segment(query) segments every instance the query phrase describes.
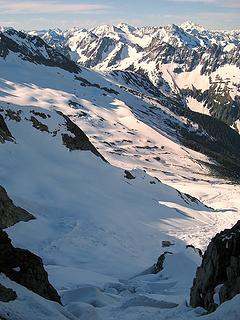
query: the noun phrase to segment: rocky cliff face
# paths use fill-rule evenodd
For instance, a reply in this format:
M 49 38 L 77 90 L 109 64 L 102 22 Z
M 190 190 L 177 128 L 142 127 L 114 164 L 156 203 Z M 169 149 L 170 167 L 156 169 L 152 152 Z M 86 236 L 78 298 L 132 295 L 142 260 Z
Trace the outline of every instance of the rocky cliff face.
M 12 136 L 11 133 L 8 128 L 6 124 L 2 115 L 0 113 L 0 143 L 4 143 L 6 141 L 10 141 L 12 140 Z
M 12 246 L 11 241 L 8 237 L 7 233 L 1 230 L 1 229 L 9 227 L 21 221 L 29 221 L 30 219 L 34 219 L 33 215 L 29 213 L 25 210 L 19 207 L 16 207 L 4 188 L 0 186 L 0 273 L 3 273 L 12 280 L 22 285 L 47 299 L 55 301 L 60 303 L 60 298 L 56 290 L 51 285 L 48 280 L 47 272 L 44 269 L 41 258 L 26 250 L 15 248 Z M 0 284 L 0 301 L 4 302 L 8 302 L 17 298 L 16 293 L 10 289 L 6 288 Z
M 194 280 L 193 286 L 191 290 L 190 304 L 194 307 L 202 306 L 209 311 L 213 311 L 217 308 L 219 304 L 231 299 L 236 295 L 240 293 L 240 220 L 232 229 L 225 230 L 214 237 L 208 247 L 203 257 L 202 265 L 197 270 L 196 277 Z
M 5 189 L 4 188 L 0 186 L 0 229 L 3 229 L 11 226 L 20 221 L 28 221 L 35 218 L 34 217 L 34 216 L 25 210 L 21 208 L 15 206 L 11 199 L 9 198 L 7 193 Z
M 35 218 L 34 217 L 34 216 L 23 209 L 14 205 L 13 201 L 9 198 L 7 193 L 5 189 L 1 186 L 0 187 L 0 229 L 3 229 L 13 225 L 18 222 L 21 221 L 28 221 Z
M 13 247 L 10 240 L 5 232 L 0 230 L 0 272 L 4 273 L 8 277 L 12 280 L 22 285 L 47 299 L 60 303 L 60 298 L 57 292 L 48 281 L 48 277 L 47 273 L 44 269 L 43 264 L 41 258 L 26 250 L 21 249 Z M 10 294 L 7 292 L 7 296 Z

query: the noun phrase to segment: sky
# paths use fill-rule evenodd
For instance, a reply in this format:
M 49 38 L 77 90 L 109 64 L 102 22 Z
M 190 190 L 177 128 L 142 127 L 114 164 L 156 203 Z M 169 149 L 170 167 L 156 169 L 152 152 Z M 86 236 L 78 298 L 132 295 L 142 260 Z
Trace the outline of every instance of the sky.
M 123 22 L 136 26 L 144 26 L 148 25 L 155 26 L 161 26 L 174 23 L 179 24 L 187 20 L 190 20 L 207 28 L 216 29 L 240 29 L 240 0 L 138 0 L 41 0 L 0 0 L 0 25 L 5 26 L 10 26 L 20 30 L 36 30 L 52 28 L 56 28 L 67 29 L 75 26 L 89 28 L 101 24 L 115 24 Z

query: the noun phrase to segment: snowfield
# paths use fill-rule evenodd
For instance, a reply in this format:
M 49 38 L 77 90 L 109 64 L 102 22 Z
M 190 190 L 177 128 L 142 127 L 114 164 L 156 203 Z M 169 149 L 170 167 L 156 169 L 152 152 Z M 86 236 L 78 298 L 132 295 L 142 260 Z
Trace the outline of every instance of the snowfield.
M 223 319 L 236 320 L 239 313 L 239 296 L 224 304 L 213 314 L 209 315 L 201 308 L 193 309 L 188 306 L 189 293 L 197 266 L 202 262 L 199 253 L 185 245 L 193 245 L 204 251 L 211 238 L 219 231 L 234 224 L 239 219 L 240 203 L 240 186 L 216 177 L 199 161 L 212 162 L 206 156 L 182 146 L 163 121 L 167 117 L 182 125 L 187 120 L 173 114 L 163 106 L 145 95 L 138 97 L 121 88 L 121 83 L 109 76 L 82 68 L 80 73 L 76 75 L 58 68 L 34 64 L 22 60 L 15 54 L 11 54 L 0 60 L 0 111 L 15 141 L 0 144 L 0 184 L 4 186 L 15 203 L 32 213 L 37 218 L 27 223 L 22 222 L 6 230 L 15 246 L 28 249 L 42 257 L 50 280 L 62 297 L 63 306 L 48 301 L 11 281 L 2 274 L 0 280 L 2 284 L 15 290 L 18 295 L 17 300 L 6 304 L 0 303 L 0 317 L 13 320 L 33 319 L 134 320 L 184 320 L 207 319 L 216 320 Z M 69 151 L 63 142 L 63 134 L 73 135 L 67 129 L 64 117 L 56 111 L 61 111 L 83 130 L 109 163 L 105 162 L 89 151 Z M 149 270 L 166 250 L 171 252 L 166 256 L 163 271 L 157 274 L 150 274 Z M 138 116 L 151 108 L 157 103 L 156 114 L 161 117 Z M 20 116 L 19 122 L 10 117 L 8 110 Z M 154 119 L 163 122 L 160 130 L 154 123 Z M 33 114 L 41 126 L 37 127 L 31 119 Z M 163 246 L 163 241 L 170 241 L 171 246 L 167 248 Z M 198 199 L 193 199 L 182 192 L 186 192 Z

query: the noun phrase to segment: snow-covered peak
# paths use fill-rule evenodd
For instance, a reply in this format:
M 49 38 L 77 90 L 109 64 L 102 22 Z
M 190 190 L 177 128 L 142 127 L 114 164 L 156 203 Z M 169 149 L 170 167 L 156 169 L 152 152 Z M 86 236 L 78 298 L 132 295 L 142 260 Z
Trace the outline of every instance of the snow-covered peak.
M 181 28 L 186 31 L 193 30 L 204 31 L 205 29 L 204 27 L 191 21 L 187 21 L 183 23 L 180 25 L 180 29 Z
M 117 24 L 116 27 L 117 28 L 121 30 L 126 33 L 131 33 L 137 30 L 136 29 L 135 27 L 130 25 L 126 23 L 122 23 L 124 22 Z
M 58 35 L 62 35 L 63 33 L 63 31 L 61 29 L 57 28 L 55 29 L 50 29 L 48 30 L 48 34 L 54 36 Z
M 93 33 L 100 36 L 104 36 L 105 34 L 105 36 L 112 33 L 115 33 L 115 29 L 113 25 L 109 25 L 105 24 L 107 25 L 102 25 L 95 27 L 89 30 Z
M 140 28 L 137 34 L 141 37 L 146 37 L 147 34 L 151 39 L 150 43 L 151 43 L 150 47 L 158 46 L 159 48 L 162 44 L 166 43 L 176 48 L 179 47 L 185 47 L 194 48 L 200 46 L 199 39 L 193 35 L 188 33 L 180 27 L 174 24 L 170 24 L 163 27 L 152 27 Z
M 68 33 L 66 34 L 73 34 L 83 32 L 88 32 L 88 30 L 86 28 L 74 27 L 73 28 L 65 30 L 64 33 L 64 34 Z
M 8 30 L 14 30 L 14 28 L 10 27 L 0 26 L 0 32 L 4 32 Z
M 48 44 L 57 48 L 63 44 L 73 49 L 74 53 L 69 55 L 76 57 L 76 61 L 82 63 L 86 61 L 86 57 L 80 58 L 94 48 L 98 50 L 100 45 L 101 50 L 111 55 L 110 60 L 112 60 L 112 50 L 115 50 L 115 45 L 116 45 L 119 51 L 124 47 L 126 52 L 123 56 L 129 55 L 129 47 L 139 46 L 144 50 L 149 46 L 153 46 L 157 43 L 158 47 L 162 43 L 166 43 L 174 47 L 202 48 L 200 47 L 208 48 L 214 44 L 223 46 L 224 47 L 229 43 L 240 44 L 240 33 L 236 31 L 211 31 L 191 21 L 187 21 L 178 26 L 178 25 L 173 24 L 162 27 L 145 27 L 137 28 L 128 24 L 123 22 L 116 25 L 102 25 L 89 29 L 85 29 L 77 27 L 63 31 L 57 29 L 45 31 L 33 31 L 29 34 L 41 36 Z M 115 44 L 110 51 L 110 41 L 104 49 L 100 44 L 104 38 L 110 38 Z M 87 46 L 91 44 L 91 48 Z

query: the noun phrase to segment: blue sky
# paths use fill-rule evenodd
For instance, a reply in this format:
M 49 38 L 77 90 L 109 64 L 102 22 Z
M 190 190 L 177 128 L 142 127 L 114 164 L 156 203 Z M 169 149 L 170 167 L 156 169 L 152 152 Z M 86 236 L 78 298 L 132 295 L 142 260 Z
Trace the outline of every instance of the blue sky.
M 206 27 L 217 29 L 240 29 L 240 0 L 141 0 L 94 0 L 32 0 L 0 0 L 0 25 L 8 26 L 12 26 L 18 29 L 34 29 L 53 28 L 58 27 L 64 29 L 75 26 L 82 27 L 91 27 L 100 24 L 116 24 L 120 22 L 125 22 L 136 26 L 151 25 L 161 26 L 172 23 L 178 24 L 188 20 L 190 20 Z

